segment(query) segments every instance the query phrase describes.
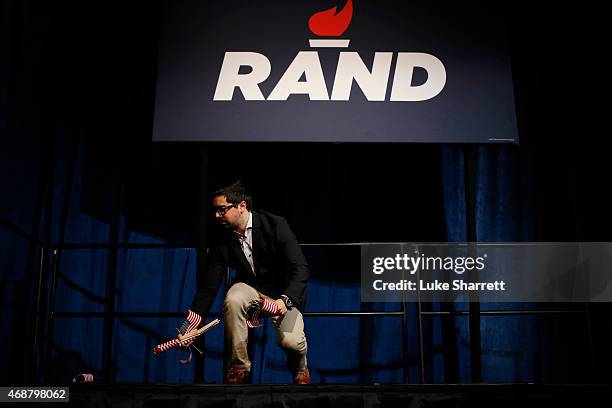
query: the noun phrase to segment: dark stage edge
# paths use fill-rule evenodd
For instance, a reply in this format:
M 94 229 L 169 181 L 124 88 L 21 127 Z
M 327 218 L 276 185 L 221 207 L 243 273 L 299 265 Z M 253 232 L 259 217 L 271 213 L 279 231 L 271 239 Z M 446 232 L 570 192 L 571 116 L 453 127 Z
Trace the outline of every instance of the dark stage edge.
M 612 385 L 535 384 L 455 385 L 312 385 L 305 386 L 287 385 L 236 385 L 230 386 L 214 385 L 122 384 L 111 385 L 77 384 L 71 387 L 69 404 L 60 404 L 56 406 L 129 408 L 160 407 L 194 408 L 199 407 L 313 407 L 318 408 L 335 407 L 449 407 L 526 408 L 530 406 L 577 407 L 607 406 L 612 395 Z

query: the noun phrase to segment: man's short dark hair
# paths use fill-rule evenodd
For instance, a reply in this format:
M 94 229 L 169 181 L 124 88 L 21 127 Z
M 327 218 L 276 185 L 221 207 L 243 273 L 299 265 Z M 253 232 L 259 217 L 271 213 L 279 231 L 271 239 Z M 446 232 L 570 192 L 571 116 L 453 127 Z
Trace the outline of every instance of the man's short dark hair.
M 238 204 L 243 201 L 245 201 L 247 210 L 251 211 L 252 205 L 252 198 L 249 190 L 238 180 L 224 187 L 219 188 L 213 193 L 212 198 L 220 196 L 225 196 L 227 202 L 229 203 Z

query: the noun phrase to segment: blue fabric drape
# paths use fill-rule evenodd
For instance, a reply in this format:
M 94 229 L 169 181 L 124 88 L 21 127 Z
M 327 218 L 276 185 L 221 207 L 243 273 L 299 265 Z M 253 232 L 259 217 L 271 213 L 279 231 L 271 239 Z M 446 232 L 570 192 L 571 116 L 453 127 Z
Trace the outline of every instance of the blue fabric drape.
M 535 382 L 539 381 L 558 382 L 577 380 L 589 375 L 590 348 L 586 336 L 578 335 L 575 328 L 584 329 L 588 322 L 585 314 L 571 315 L 523 316 L 481 316 L 482 377 L 484 382 Z M 525 179 L 534 176 L 525 170 L 529 164 L 516 146 L 483 146 L 477 148 L 475 193 L 477 242 L 527 242 L 536 240 L 535 222 L 536 208 L 532 180 Z M 442 146 L 443 186 L 448 242 L 462 242 L 466 241 L 464 157 L 460 146 Z M 454 341 L 459 361 L 457 373 L 460 382 L 471 382 L 470 369 L 468 317 L 461 316 L 453 318 L 452 324 L 457 332 Z M 433 371 L 430 378 L 435 382 L 445 382 L 445 371 L 441 324 L 442 318 L 432 318 L 432 335 L 428 340 L 433 344 L 428 348 L 433 354 Z M 567 305 L 543 304 L 483 303 L 480 310 L 565 309 Z M 467 304 L 450 304 L 451 310 L 467 310 Z M 433 305 L 434 310 L 440 310 L 441 305 Z M 561 337 L 564 341 L 552 341 Z
M 64 249 L 60 255 L 56 302 L 56 310 L 62 312 L 144 311 L 151 312 L 184 312 L 195 290 L 197 254 L 194 248 L 162 249 L 120 249 L 114 259 L 110 248 L 86 249 Z M 103 318 L 59 318 L 54 319 L 53 343 L 48 375 L 65 382 L 78 372 L 93 372 L 100 381 L 189 383 L 195 379 L 195 365 L 182 366 L 177 362 L 181 354 L 173 350 L 155 358 L 149 353 L 154 344 L 173 335 L 180 318 L 113 318 L 110 331 Z M 322 383 L 395 383 L 403 381 L 401 319 L 393 317 L 343 318 L 331 317 L 305 318 L 309 346 L 309 363 L 314 381 Z M 576 357 L 567 365 L 553 363 L 553 353 L 584 356 L 588 349 L 584 339 L 572 332 L 563 317 L 481 317 L 483 380 L 489 382 L 533 381 L 578 378 L 588 359 Z M 107 218 L 91 216 L 83 211 L 85 201 L 99 201 L 101 207 L 112 219 L 115 203 L 113 190 L 86 186 L 85 169 L 88 145 L 59 139 L 55 151 L 52 196 L 46 210 L 49 235 L 57 243 L 110 243 L 112 227 Z M 511 147 L 479 148 L 477 155 L 476 210 L 479 242 L 531 240 L 529 202 L 522 196 L 520 163 Z M 306 311 L 364 311 L 399 310 L 399 304 L 363 304 L 359 297 L 358 255 L 345 248 L 304 247 L 313 275 L 309 285 L 309 302 Z M 445 329 L 441 317 L 425 317 L 424 325 L 426 381 L 445 382 L 450 378 L 463 382 L 470 382 L 468 318 L 456 316 Z M 466 236 L 465 217 L 464 165 L 461 148 L 441 147 L 442 187 L 448 241 L 464 241 Z M 282 351 L 277 347 L 274 331 L 268 321 L 265 327 L 252 331 L 250 351 L 253 359 L 253 380 L 257 383 L 286 383 L 291 381 Z M 3 241 L 12 243 L 3 249 L 2 256 L 15 274 L 3 274 L 5 302 L 17 301 L 16 293 L 28 293 L 31 300 L 36 286 L 34 269 L 26 265 L 32 254 L 27 240 L 14 237 L 3 229 Z M 204 382 L 221 384 L 223 369 L 223 329 L 221 325 L 206 336 L 207 357 L 204 366 Z M 416 306 L 408 303 L 408 340 L 409 380 L 419 382 Z M 125 216 L 118 215 L 117 242 L 164 244 L 164 239 L 139 232 L 128 225 Z M 115 296 L 111 302 L 107 298 L 112 259 L 116 262 Z M 105 356 L 106 338 L 110 335 L 111 377 L 106 377 Z M 484 304 L 481 309 L 525 308 L 532 305 Z M 12 331 L 20 319 L 7 314 L 2 327 Z M 541 339 L 559 335 L 567 341 L 552 346 Z M 212 310 L 219 314 L 224 291 L 222 287 Z M 108 186 L 115 186 L 120 173 L 109 173 Z M 466 310 L 466 304 L 449 305 L 452 310 Z M 10 363 L 15 359 L 5 353 L 2 360 Z M 437 311 L 444 306 L 435 304 L 425 306 Z M 577 316 L 571 324 L 584 326 Z M 29 287 L 21 286 L 29 280 Z

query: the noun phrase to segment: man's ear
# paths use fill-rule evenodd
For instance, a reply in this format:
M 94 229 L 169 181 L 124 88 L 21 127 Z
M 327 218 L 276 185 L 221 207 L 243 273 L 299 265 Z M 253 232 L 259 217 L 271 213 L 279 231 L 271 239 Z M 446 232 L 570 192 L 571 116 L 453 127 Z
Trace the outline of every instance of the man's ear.
M 242 201 L 238 204 L 239 206 L 239 207 L 246 210 L 246 201 Z

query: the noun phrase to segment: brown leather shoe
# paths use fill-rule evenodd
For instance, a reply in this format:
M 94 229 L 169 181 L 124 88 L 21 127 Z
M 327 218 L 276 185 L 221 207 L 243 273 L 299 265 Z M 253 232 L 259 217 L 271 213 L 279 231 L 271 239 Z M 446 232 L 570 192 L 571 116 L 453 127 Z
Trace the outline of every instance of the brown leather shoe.
M 311 384 L 311 380 L 310 373 L 309 369 L 307 367 L 303 369 L 300 369 L 294 379 L 294 384 Z
M 228 367 L 224 383 L 229 384 L 244 384 L 249 382 L 250 376 L 250 372 L 243 368 L 232 367 Z

